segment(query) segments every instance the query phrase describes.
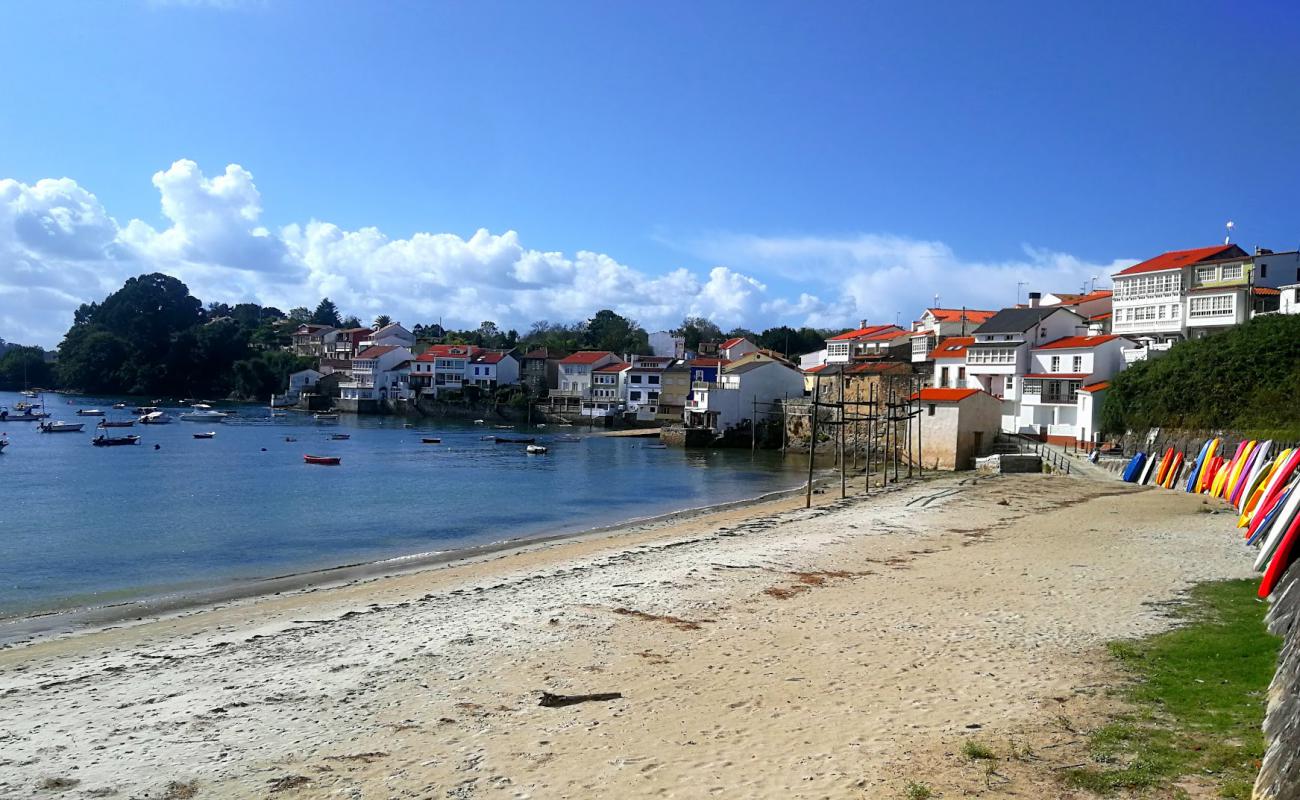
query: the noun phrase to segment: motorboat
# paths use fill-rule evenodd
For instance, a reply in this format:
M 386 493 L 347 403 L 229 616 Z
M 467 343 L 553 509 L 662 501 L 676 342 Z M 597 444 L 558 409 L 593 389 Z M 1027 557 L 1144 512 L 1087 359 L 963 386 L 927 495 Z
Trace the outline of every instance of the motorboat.
M 137 435 L 130 435 L 114 437 L 101 433 L 92 439 L 92 445 L 99 447 L 137 445 L 141 437 Z
M 205 421 L 218 422 L 224 420 L 228 415 L 222 412 L 215 411 L 208 408 L 184 412 L 178 415 L 179 419 L 185 421 Z M 199 409 L 198 404 L 193 407 Z
M 154 413 L 160 410 L 158 406 L 139 406 L 134 408 L 132 413 L 139 415 Z
M 127 408 L 125 403 L 116 403 L 112 405 L 112 409 L 118 409 L 118 410 Z
M 76 415 L 81 416 L 87 416 L 102 417 L 106 415 L 103 410 L 93 408 L 91 409 L 80 409 L 76 411 Z
M 0 439 L 0 452 L 3 452 L 4 448 L 9 445 L 8 439 Z
M 201 432 L 193 433 L 193 439 L 211 439 L 215 437 L 216 433 L 215 431 L 210 431 L 208 432 Z
M 172 418 L 164 412 L 158 411 L 154 411 L 145 414 L 138 419 L 139 423 L 145 425 L 167 424 L 171 422 Z
M 421 440 L 423 444 L 440 444 L 442 440 L 440 438 L 432 437 L 423 437 Z
M 44 420 L 50 416 L 47 412 L 37 412 L 30 409 L 25 410 L 19 413 L 13 413 L 9 409 L 0 407 L 0 423 L 9 422 L 27 422 Z
M 303 455 L 304 462 L 308 464 L 338 466 L 341 462 L 341 458 L 334 456 L 325 456 Z
M 42 422 L 38 425 L 41 433 L 64 433 L 81 432 L 85 423 L 70 423 L 59 421 L 54 422 Z
M 313 419 L 317 421 L 337 421 L 339 418 L 339 414 L 334 412 L 323 412 L 319 413 L 313 414 Z
M 546 446 L 534 444 L 528 444 L 525 449 L 528 454 L 545 454 L 549 451 Z
M 100 421 L 97 427 L 104 428 L 124 428 L 133 427 L 135 423 L 135 420 L 112 420 L 105 418 Z
M 330 436 L 331 440 L 350 440 L 350 434 L 334 434 Z
M 535 438 L 531 437 L 510 437 L 494 436 L 493 439 L 497 444 L 532 444 L 535 442 Z
M 473 424 L 478 425 L 483 425 L 485 424 L 485 420 L 481 419 L 477 419 L 473 421 Z
M 28 390 L 24 390 L 19 393 L 25 397 L 34 399 L 38 397 L 38 394 L 34 391 Z

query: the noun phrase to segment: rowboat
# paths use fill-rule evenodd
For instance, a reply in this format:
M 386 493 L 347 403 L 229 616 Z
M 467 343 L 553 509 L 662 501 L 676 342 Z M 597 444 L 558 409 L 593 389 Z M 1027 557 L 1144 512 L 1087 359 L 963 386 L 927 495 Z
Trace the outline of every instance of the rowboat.
M 104 428 L 122 428 L 133 427 L 135 423 L 135 420 L 115 420 L 103 419 L 99 422 L 97 427 Z
M 81 432 L 85 423 L 68 423 L 59 421 L 50 423 L 44 422 L 40 423 L 39 428 L 40 432 L 45 433 L 62 433 Z
M 312 455 L 303 455 L 305 463 L 319 465 L 340 465 L 341 461 L 341 457 L 314 456 Z
M 202 432 L 194 433 L 193 436 L 194 439 L 211 439 L 215 437 L 216 433 L 214 430 L 209 432 Z
M 127 404 L 123 403 L 116 403 L 111 407 L 114 409 L 125 409 Z
M 346 440 L 350 439 L 350 434 L 332 434 L 330 438 L 333 440 Z
M 91 440 L 92 445 L 100 447 L 136 445 L 139 441 L 141 436 L 135 435 L 129 435 L 118 437 L 111 437 L 104 434 L 100 434 Z
M 104 417 L 104 412 L 99 409 L 79 409 L 75 414 L 79 416 L 87 416 Z
M 24 390 L 19 393 L 23 396 L 30 398 L 37 398 L 37 393 L 33 391 L 29 390 Z
M 493 439 L 496 443 L 503 444 L 531 444 L 535 442 L 535 438 L 529 437 L 508 437 L 494 436 Z
M 548 448 L 541 445 L 531 444 L 526 446 L 526 452 L 529 454 L 545 454 L 548 452 Z
M 441 438 L 425 437 L 421 441 L 425 444 L 441 444 Z

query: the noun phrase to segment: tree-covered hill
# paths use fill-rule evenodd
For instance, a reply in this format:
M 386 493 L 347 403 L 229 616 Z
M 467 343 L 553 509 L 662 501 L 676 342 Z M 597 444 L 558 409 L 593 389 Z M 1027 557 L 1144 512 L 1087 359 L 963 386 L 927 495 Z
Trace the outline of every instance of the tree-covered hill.
M 1177 344 L 1163 356 L 1140 362 L 1116 376 L 1102 406 L 1102 427 L 1111 434 L 1157 426 L 1193 429 L 1224 429 L 1300 435 L 1300 316 L 1274 315 L 1257 318 L 1242 326 L 1206 338 Z

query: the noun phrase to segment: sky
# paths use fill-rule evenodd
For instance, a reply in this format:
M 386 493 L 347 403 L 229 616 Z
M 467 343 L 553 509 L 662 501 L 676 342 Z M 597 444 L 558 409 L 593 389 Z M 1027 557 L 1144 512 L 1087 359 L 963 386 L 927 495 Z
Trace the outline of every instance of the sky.
M 1229 219 L 1242 246 L 1293 250 L 1300 242 L 1295 189 L 1300 173 L 1300 5 L 1277 2 L 1020 3 L 532 2 L 300 2 L 296 0 L 120 0 L 108 2 L 0 3 L 0 339 L 56 346 L 80 303 L 101 299 L 131 276 L 157 270 L 180 277 L 201 300 L 312 307 L 323 295 L 367 321 L 382 312 L 403 322 L 475 327 L 485 319 L 523 331 L 535 320 L 576 321 L 608 306 L 656 331 L 703 314 L 726 328 L 911 321 L 927 306 L 999 308 L 1036 291 L 1071 292 L 1162 251 L 1222 242 Z

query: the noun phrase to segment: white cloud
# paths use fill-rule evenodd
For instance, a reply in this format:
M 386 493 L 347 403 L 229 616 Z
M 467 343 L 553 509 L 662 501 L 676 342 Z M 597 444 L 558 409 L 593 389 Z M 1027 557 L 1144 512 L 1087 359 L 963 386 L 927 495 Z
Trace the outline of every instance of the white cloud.
M 998 263 L 966 262 L 944 244 L 874 234 L 843 238 L 722 236 L 693 244 L 690 250 L 717 265 L 702 275 L 683 268 L 656 275 L 624 264 L 607 254 L 579 251 L 571 255 L 527 248 L 514 230 L 497 234 L 481 229 L 467 238 L 451 233 L 418 233 L 406 239 L 392 239 L 373 226 L 350 231 L 317 219 L 270 231 L 261 220 L 263 201 L 250 172 L 234 163 L 210 178 L 193 161 L 181 160 L 153 176 L 166 226 L 159 228 L 137 218 L 120 225 L 92 193 L 68 178 L 40 180 L 31 185 L 0 179 L 0 338 L 52 346 L 61 338 L 78 303 L 101 299 L 132 275 L 158 270 L 181 278 L 203 301 L 255 301 L 287 309 L 331 296 L 344 312 L 368 318 L 382 312 L 411 324 L 441 319 L 450 326 L 474 326 L 486 319 L 523 330 L 532 320 L 572 321 L 609 306 L 653 329 L 674 325 L 686 315 L 707 315 L 725 328 L 740 324 L 757 329 L 781 323 L 835 327 L 856 323 L 861 316 L 891 321 L 899 310 L 909 320 L 939 292 L 945 305 L 998 307 L 1012 302 L 1017 280 L 1044 290 L 1073 290 L 1091 275 L 1109 273 L 1122 263 L 1089 264 L 1067 255 L 1025 247 L 1022 258 Z

